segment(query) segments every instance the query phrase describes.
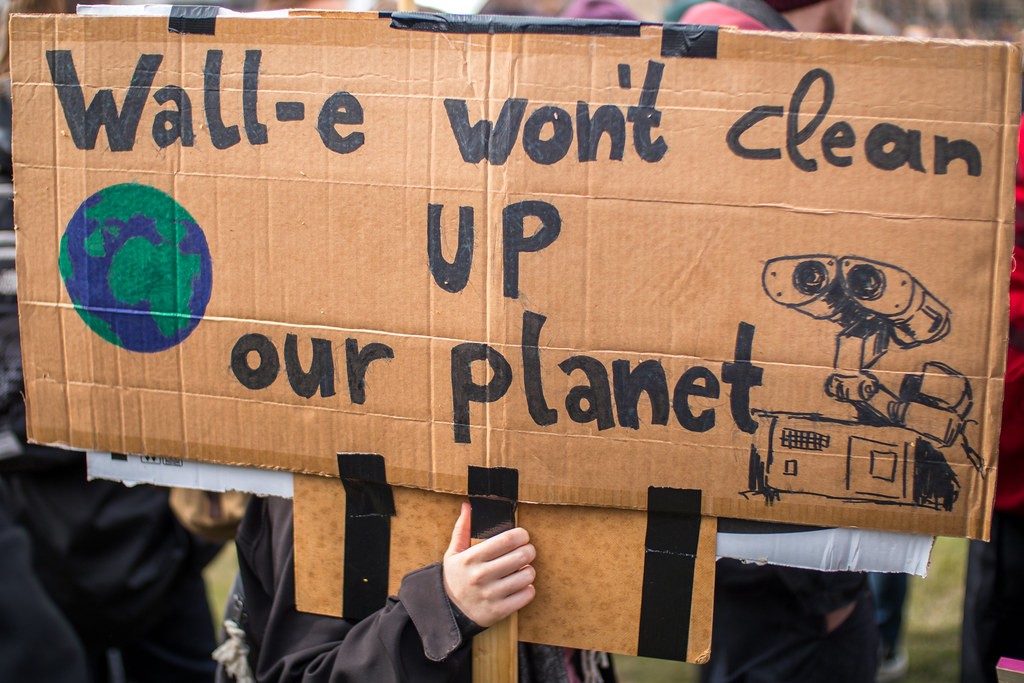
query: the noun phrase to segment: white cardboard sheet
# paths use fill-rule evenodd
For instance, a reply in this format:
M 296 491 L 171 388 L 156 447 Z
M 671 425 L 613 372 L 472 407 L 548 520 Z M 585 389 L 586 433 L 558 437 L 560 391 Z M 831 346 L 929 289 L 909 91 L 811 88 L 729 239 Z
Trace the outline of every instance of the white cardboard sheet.
M 231 490 L 262 495 L 270 495 L 288 498 L 293 496 L 292 476 L 290 472 L 187 461 L 175 458 L 161 458 L 133 455 L 113 455 L 107 452 L 89 451 L 87 457 L 89 479 L 107 479 L 122 482 L 130 486 L 137 484 L 150 484 L 222 492 Z
M 869 530 L 836 528 L 785 533 L 739 533 L 719 532 L 717 536 L 717 556 L 752 562 L 831 571 L 901 572 L 925 576 L 934 539 L 930 536 Z M 237 490 L 262 495 L 272 495 L 291 498 L 293 475 L 289 472 L 187 461 L 174 458 L 156 458 L 133 455 L 115 456 L 105 452 L 89 451 L 88 456 L 89 477 L 116 480 L 131 485 L 142 483 L 217 491 Z

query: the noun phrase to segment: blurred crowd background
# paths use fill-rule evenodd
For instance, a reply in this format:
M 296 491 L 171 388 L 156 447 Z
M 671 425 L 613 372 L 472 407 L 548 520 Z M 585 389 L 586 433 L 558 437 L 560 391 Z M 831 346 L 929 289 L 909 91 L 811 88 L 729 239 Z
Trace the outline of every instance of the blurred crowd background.
M 917 37 L 926 37 L 1021 41 L 1024 27 L 1024 3 L 1020 0 L 858 0 L 858 20 L 863 30 L 868 33 Z
M 1024 42 L 1024 0 L 856 0 L 857 29 L 862 33 L 879 35 L 1015 41 Z M 325 8 L 359 10 L 395 10 L 397 0 L 316 0 L 302 3 L 283 0 L 189 0 L 188 4 L 217 4 L 241 11 L 256 9 L 286 7 L 297 4 L 321 6 Z M 694 4 L 686 0 L 624 0 L 642 19 L 656 22 L 673 19 L 673 7 Z M 484 6 L 484 0 L 419 0 L 421 6 L 459 13 L 476 13 Z M 539 3 L 544 3 L 550 15 L 550 5 L 562 0 L 500 0 L 502 7 L 520 6 L 526 14 Z M 122 0 L 111 4 L 149 4 L 154 0 Z M 677 9 L 674 13 L 678 17 L 682 9 Z

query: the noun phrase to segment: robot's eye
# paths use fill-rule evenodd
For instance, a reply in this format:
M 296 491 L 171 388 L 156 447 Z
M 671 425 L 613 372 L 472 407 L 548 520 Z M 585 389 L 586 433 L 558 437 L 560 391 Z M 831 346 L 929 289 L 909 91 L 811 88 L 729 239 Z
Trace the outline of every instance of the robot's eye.
M 814 295 L 822 291 L 829 283 L 829 276 L 827 268 L 820 261 L 808 260 L 797 265 L 793 272 L 793 287 L 803 295 Z
M 856 299 L 864 301 L 873 301 L 879 299 L 884 293 L 886 286 L 886 280 L 883 271 L 872 265 L 863 263 L 853 266 L 847 273 L 846 278 L 849 293 Z

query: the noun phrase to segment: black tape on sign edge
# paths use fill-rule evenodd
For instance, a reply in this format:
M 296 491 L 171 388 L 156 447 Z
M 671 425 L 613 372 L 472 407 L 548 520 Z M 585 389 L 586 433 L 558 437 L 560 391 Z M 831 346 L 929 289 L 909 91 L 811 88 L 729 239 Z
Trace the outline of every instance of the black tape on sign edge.
M 390 518 L 396 514 L 392 488 L 387 484 L 384 459 L 377 454 L 338 453 L 339 474 L 346 492 L 345 529 L 345 553 L 343 571 L 343 618 L 352 621 L 359 621 L 385 606 L 388 594 L 390 547 Z
M 664 24 L 662 32 L 661 57 L 706 58 L 717 59 L 718 28 L 713 26 L 678 24 Z
M 461 34 L 542 34 L 639 37 L 643 22 L 631 21 L 587 19 L 571 19 L 527 16 L 471 15 L 458 15 L 439 13 L 411 12 L 381 12 L 380 16 L 391 20 L 391 28 L 416 31 Z
M 467 490 L 470 500 L 472 516 L 471 525 L 471 538 L 479 540 L 489 538 L 515 526 L 515 515 L 518 499 L 518 471 L 511 468 L 488 468 L 469 466 Z
M 184 34 L 215 35 L 215 26 L 218 9 L 217 5 L 172 5 L 168 23 L 168 32 Z
M 338 453 L 337 457 L 339 476 L 343 479 L 352 479 L 387 484 L 384 458 L 380 454 L 368 453 Z
M 643 582 L 637 652 L 638 656 L 684 661 L 687 657 L 693 588 L 701 519 L 701 490 L 649 487 L 648 492 L 648 509 Z
M 396 513 L 392 488 L 387 483 L 383 456 L 376 454 L 350 453 L 338 453 L 339 474 L 346 491 L 346 513 L 361 516 L 394 516 Z
M 471 496 L 491 496 L 514 501 L 518 499 L 518 469 L 499 467 L 491 468 L 468 466 L 468 474 L 467 493 Z

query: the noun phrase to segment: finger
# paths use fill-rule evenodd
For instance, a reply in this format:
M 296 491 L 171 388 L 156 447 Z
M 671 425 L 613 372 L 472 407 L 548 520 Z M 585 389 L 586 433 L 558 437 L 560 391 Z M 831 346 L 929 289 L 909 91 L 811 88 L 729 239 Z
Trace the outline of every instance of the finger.
M 478 582 L 492 582 L 510 574 L 531 563 L 536 557 L 535 547 L 530 543 L 509 549 L 507 552 L 495 555 L 495 551 L 505 550 L 508 546 L 500 544 L 494 544 L 481 548 L 484 543 L 479 543 L 463 553 L 459 557 L 469 566 L 475 567 L 475 575 Z
M 476 621 L 482 626 L 489 627 L 502 620 L 531 602 L 534 598 L 536 593 L 534 586 L 530 584 L 507 596 L 489 601 L 485 613 L 480 615 L 482 621 Z
M 466 551 L 470 548 L 471 522 L 471 508 L 469 502 L 463 502 L 461 508 L 459 517 L 453 529 L 451 541 L 447 551 L 446 556 Z
M 493 587 L 493 594 L 504 599 L 519 592 L 525 588 L 533 584 L 536 578 L 536 570 L 531 566 L 528 565 L 496 581 Z
M 529 535 L 527 531 L 519 526 L 478 543 L 471 548 L 472 559 L 479 562 L 488 562 L 507 554 L 520 547 L 529 543 Z
M 483 564 L 481 571 L 483 576 L 491 580 L 497 580 L 513 573 L 532 563 L 536 557 L 536 551 L 534 546 L 528 543 Z
M 499 609 L 507 616 L 515 612 L 524 607 L 532 601 L 537 593 L 535 587 L 531 584 L 516 592 L 510 595 L 499 603 Z

